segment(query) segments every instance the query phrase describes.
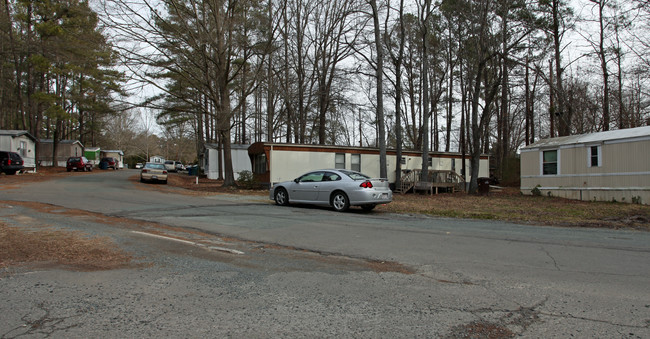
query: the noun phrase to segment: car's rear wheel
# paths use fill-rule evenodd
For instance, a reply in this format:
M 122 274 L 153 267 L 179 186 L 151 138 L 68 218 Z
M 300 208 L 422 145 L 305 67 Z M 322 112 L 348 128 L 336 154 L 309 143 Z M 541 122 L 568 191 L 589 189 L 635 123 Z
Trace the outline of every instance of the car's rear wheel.
M 168 182 L 169 181 L 165 180 L 164 179 L 163 184 L 167 184 Z
M 146 182 L 145 181 L 141 176 L 140 181 L 142 183 Z
M 373 210 L 376 206 L 376 204 L 369 204 L 367 205 L 363 205 L 361 206 L 364 211 L 368 211 L 368 212 Z
M 285 206 L 289 204 L 289 199 L 287 191 L 283 188 L 279 188 L 275 190 L 274 199 L 277 205 Z
M 339 212 L 343 212 L 348 210 L 350 205 L 349 202 L 347 195 L 343 192 L 339 191 L 333 194 L 330 201 L 331 205 L 335 210 Z

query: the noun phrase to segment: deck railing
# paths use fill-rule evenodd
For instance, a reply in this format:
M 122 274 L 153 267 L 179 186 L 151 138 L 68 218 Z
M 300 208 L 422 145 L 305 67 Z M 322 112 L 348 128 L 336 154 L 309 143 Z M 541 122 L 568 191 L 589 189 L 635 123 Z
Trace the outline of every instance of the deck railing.
M 403 194 L 412 190 L 415 191 L 423 190 L 432 193 L 438 193 L 440 189 L 453 192 L 465 190 L 465 182 L 464 178 L 454 171 L 450 170 L 428 170 L 427 180 L 421 180 L 421 169 L 413 169 L 411 170 L 402 170 L 400 185 L 397 189 L 398 192 Z

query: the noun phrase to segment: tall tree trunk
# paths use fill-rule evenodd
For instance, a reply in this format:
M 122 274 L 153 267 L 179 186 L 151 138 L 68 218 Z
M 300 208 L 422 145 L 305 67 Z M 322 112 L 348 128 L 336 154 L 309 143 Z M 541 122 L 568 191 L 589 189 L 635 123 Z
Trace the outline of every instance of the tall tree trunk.
M 404 52 L 405 38 L 405 28 L 403 22 L 403 18 L 404 0 L 400 0 L 399 15 L 399 36 L 400 36 L 398 56 L 393 58 L 393 62 L 395 67 L 395 73 L 396 81 L 395 85 L 396 89 L 395 102 L 395 123 L 396 147 L 396 158 L 395 171 L 396 175 L 395 182 L 395 187 L 397 188 L 401 187 L 401 179 L 402 165 L 401 161 L 402 157 L 403 138 L 402 137 L 401 104 L 403 88 L 402 87 L 402 65 Z M 387 14 L 386 23 L 389 16 Z
M 528 54 L 525 58 L 525 74 L 524 78 L 525 96 L 525 145 L 528 146 L 531 142 L 531 127 L 533 123 L 533 119 L 531 113 L 530 87 L 529 78 L 529 71 L 530 67 Z
M 376 115 L 378 126 L 378 138 L 380 155 L 379 162 L 380 178 L 387 178 L 386 142 L 383 101 L 383 48 L 381 38 L 379 19 L 379 15 L 377 7 L 376 0 L 370 0 L 370 4 L 372 8 L 376 49 L 377 54 L 376 67 L 376 93 L 377 97 L 376 110 Z
M 429 93 L 429 84 L 428 75 L 429 71 L 428 56 L 428 22 L 430 11 L 431 0 L 426 0 L 420 20 L 421 27 L 422 49 L 422 89 L 423 97 L 421 106 L 423 111 L 421 136 L 422 134 L 422 155 L 421 176 L 420 181 L 428 181 L 429 138 L 429 116 L 430 112 Z
M 567 136 L 571 134 L 572 109 L 567 104 L 567 97 L 563 83 L 563 72 L 564 70 L 561 63 L 561 50 L 560 19 L 560 10 L 561 0 L 552 0 L 552 14 L 553 20 L 552 24 L 553 36 L 553 43 L 555 63 L 555 76 L 556 86 L 555 90 L 556 98 L 556 108 L 554 112 L 558 117 L 558 136 Z
M 603 80 L 603 131 L 609 131 L 610 125 L 609 80 L 609 74 L 607 62 L 607 57 L 604 44 L 605 25 L 604 20 L 603 13 L 605 5 L 606 5 L 605 0 L 595 0 L 594 2 L 597 4 L 599 12 L 599 46 L 598 53 L 601 65 Z

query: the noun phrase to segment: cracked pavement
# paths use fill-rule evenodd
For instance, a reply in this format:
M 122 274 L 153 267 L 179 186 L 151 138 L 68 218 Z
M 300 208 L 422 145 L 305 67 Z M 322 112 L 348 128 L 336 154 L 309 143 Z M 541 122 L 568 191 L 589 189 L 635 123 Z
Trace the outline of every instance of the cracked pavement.
M 128 177 L 137 172 L 121 171 L 0 189 L 0 222 L 28 229 L 42 225 L 110 237 L 123 249 L 134 254 L 143 265 L 111 271 L 82 272 L 44 265 L 13 267 L 0 272 L 1 338 L 152 337 L 472 337 L 555 337 L 650 338 L 650 236 L 649 232 L 541 227 L 492 222 L 380 214 L 336 213 L 326 209 L 274 206 L 265 201 L 226 196 L 192 197 L 134 189 Z M 60 199 L 62 191 L 71 197 Z

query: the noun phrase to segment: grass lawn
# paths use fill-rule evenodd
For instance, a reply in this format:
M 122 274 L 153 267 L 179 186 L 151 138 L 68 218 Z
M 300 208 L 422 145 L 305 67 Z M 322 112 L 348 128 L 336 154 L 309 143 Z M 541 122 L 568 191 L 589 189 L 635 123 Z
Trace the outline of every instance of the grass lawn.
M 552 197 L 522 195 L 517 188 L 505 188 L 492 192 L 486 196 L 469 195 L 465 193 L 448 193 L 433 195 L 409 194 L 395 194 L 393 202 L 377 208 L 378 211 L 397 213 L 424 214 L 443 217 L 502 220 L 522 223 L 548 225 L 584 227 L 629 228 L 650 231 L 650 206 L 625 203 L 579 201 Z

